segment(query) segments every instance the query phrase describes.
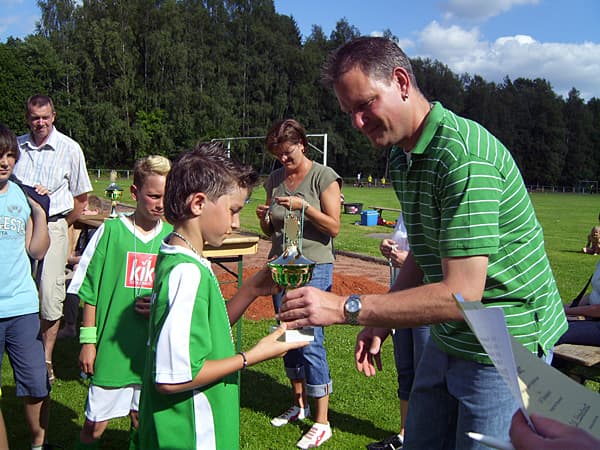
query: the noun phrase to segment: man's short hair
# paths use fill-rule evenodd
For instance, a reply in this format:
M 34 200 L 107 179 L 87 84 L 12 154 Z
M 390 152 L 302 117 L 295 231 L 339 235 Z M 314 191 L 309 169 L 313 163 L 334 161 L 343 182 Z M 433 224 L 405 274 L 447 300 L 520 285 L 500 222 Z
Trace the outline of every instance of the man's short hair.
M 190 199 L 193 194 L 203 192 L 211 201 L 215 201 L 220 197 L 233 191 L 237 188 L 245 188 L 250 191 L 256 184 L 258 180 L 258 174 L 253 168 L 228 157 L 227 151 L 220 142 L 201 143 L 193 150 L 182 153 L 174 162 L 166 181 L 164 208 L 166 218 L 170 223 L 174 224 L 193 217 L 189 204 Z
M 51 109 L 53 113 L 55 112 L 54 105 L 52 100 L 49 96 L 41 94 L 36 94 L 29 97 L 26 104 L 26 114 L 29 114 L 29 110 L 30 106 L 41 107 L 48 105 L 50 105 Z
M 395 67 L 401 67 L 407 71 L 411 84 L 418 89 L 410 60 L 401 48 L 392 40 L 382 37 L 359 37 L 344 44 L 330 54 L 322 68 L 321 77 L 322 83 L 331 88 L 345 73 L 357 67 L 364 73 L 370 77 L 381 80 L 390 80 Z
M 156 175 L 167 176 L 171 168 L 171 163 L 169 159 L 160 155 L 150 155 L 146 157 L 138 160 L 134 163 L 133 184 L 140 190 L 148 177 L 152 175 Z
M 20 157 L 20 149 L 18 145 L 16 136 L 13 131 L 4 124 L 0 124 L 0 157 L 4 156 L 7 152 L 12 151 L 15 157 L 15 160 L 18 161 Z

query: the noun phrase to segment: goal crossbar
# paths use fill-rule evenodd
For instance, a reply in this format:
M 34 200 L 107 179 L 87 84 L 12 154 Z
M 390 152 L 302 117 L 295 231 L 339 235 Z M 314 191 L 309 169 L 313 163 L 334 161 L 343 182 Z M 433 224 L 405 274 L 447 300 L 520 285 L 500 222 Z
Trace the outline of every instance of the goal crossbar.
M 323 155 L 323 159 L 322 164 L 327 167 L 327 159 L 328 153 L 327 149 L 328 143 L 328 136 L 326 132 L 321 134 L 307 134 L 307 137 L 321 137 L 323 140 L 323 146 L 324 147 L 320 148 L 310 142 L 307 144 L 312 148 L 318 152 Z M 231 141 L 250 140 L 257 140 L 259 139 L 264 140 L 267 136 L 246 136 L 244 137 L 235 137 L 219 138 L 211 139 L 211 142 L 219 141 L 220 142 L 226 142 L 228 153 L 231 149 Z

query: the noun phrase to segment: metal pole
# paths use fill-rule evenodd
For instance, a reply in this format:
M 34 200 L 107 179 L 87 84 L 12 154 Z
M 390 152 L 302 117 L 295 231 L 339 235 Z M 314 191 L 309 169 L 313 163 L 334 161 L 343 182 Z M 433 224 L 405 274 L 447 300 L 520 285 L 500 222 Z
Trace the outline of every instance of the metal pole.
M 326 132 L 323 136 L 324 141 L 323 148 L 323 165 L 326 166 L 327 166 L 327 161 L 328 153 L 327 149 L 328 143 L 328 136 Z

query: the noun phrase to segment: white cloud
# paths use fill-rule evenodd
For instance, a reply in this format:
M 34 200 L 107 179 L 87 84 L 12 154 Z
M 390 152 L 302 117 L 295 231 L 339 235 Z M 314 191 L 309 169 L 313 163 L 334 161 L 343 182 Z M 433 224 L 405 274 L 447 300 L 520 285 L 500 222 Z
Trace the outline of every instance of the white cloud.
M 12 27 L 19 22 L 20 18 L 16 16 L 4 15 L 0 17 L 0 35 L 4 33 L 4 32 Z
M 4 42 L 9 36 L 24 37 L 35 32 L 36 24 L 40 19 L 39 15 L 31 14 L 24 14 L 20 16 L 4 16 L 0 17 L 0 41 Z
M 442 61 L 452 61 L 463 58 L 465 54 L 475 55 L 480 53 L 485 49 L 486 43 L 480 41 L 480 34 L 479 30 L 476 26 L 470 30 L 465 30 L 458 26 L 454 25 L 445 28 L 436 21 L 433 21 L 420 32 L 418 36 L 418 47 L 419 51 L 427 55 Z
M 490 18 L 498 15 L 510 10 L 514 6 L 539 3 L 539 0 L 445 0 L 440 5 L 445 19 L 464 19 L 478 21 L 484 21 Z
M 455 25 L 445 28 L 434 21 L 421 31 L 415 44 L 415 51 L 412 55 L 436 59 L 447 65 L 457 74 L 468 73 L 472 75 L 477 74 L 489 81 L 501 82 L 507 74 L 511 80 L 521 77 L 530 79 L 543 78 L 550 82 L 555 92 L 566 97 L 569 90 L 573 87 L 579 90 L 582 98 L 587 99 L 593 96 L 600 98 L 600 44 L 588 42 L 581 44 L 559 43 L 542 43 L 527 35 L 504 36 L 490 42 L 481 39 L 481 35 L 477 27 L 467 30 Z

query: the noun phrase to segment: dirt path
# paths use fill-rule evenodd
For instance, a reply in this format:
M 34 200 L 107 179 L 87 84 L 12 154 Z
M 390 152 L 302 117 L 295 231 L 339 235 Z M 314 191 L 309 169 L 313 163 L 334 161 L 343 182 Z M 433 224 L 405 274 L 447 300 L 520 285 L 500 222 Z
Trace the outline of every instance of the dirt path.
M 354 257 L 338 253 L 334 266 L 333 292 L 343 295 L 348 295 L 352 293 L 383 293 L 387 291 L 389 280 L 389 267 L 381 260 L 365 257 Z M 244 278 L 252 274 L 267 261 L 267 257 L 270 246 L 270 241 L 260 239 L 257 254 L 244 257 Z M 259 320 L 273 316 L 272 302 L 270 297 L 259 297 L 246 312 L 245 317 L 254 320 Z M 220 280 L 232 280 L 232 276 L 214 264 L 213 268 Z M 235 284 L 223 284 L 222 287 L 225 298 L 230 298 L 234 293 L 236 288 Z M 234 264 L 227 266 L 233 270 L 237 270 Z

